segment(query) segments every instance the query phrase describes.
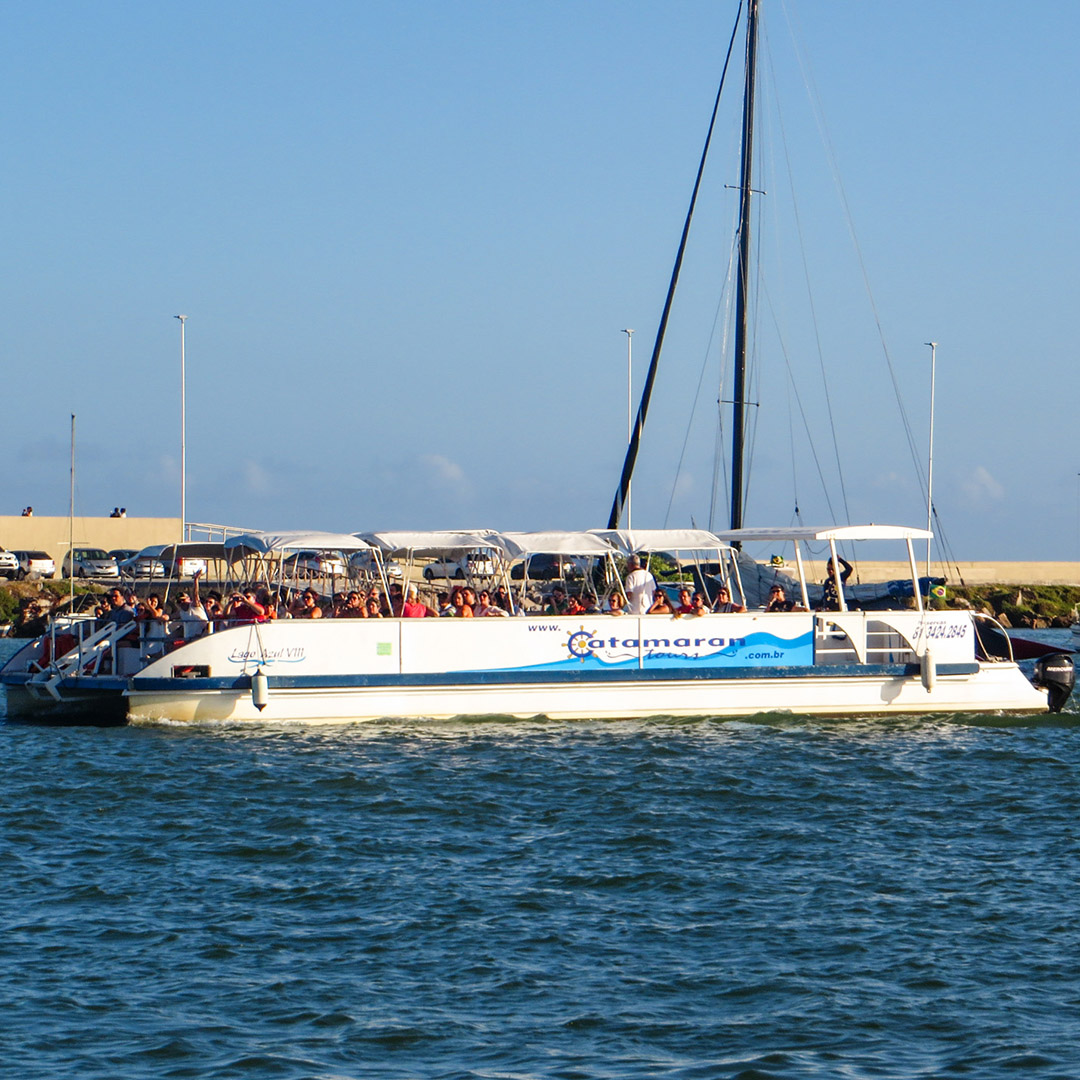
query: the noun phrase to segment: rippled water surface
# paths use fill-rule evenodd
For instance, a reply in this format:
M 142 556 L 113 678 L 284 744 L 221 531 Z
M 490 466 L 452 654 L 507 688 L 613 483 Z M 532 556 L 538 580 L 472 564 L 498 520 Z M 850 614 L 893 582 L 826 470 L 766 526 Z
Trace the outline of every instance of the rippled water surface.
M 353 728 L 46 727 L 0 723 L 0 1002 L 0 1058 L 11 1076 L 88 1079 L 126 1077 L 855 1078 L 1080 1076 L 1080 716 L 1075 701 L 1061 718 L 968 720 L 738 721 L 389 723 Z

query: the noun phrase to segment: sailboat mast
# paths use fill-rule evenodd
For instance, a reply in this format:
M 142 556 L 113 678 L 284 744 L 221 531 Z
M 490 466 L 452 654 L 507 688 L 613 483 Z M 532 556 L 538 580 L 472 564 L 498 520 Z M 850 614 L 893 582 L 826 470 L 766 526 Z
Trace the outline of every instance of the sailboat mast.
M 749 0 L 748 8 L 740 186 L 740 211 L 738 271 L 737 279 L 733 406 L 732 462 L 730 528 L 737 529 L 743 527 L 743 480 L 746 395 L 746 372 L 751 230 L 751 198 L 752 194 L 754 98 L 759 0 Z

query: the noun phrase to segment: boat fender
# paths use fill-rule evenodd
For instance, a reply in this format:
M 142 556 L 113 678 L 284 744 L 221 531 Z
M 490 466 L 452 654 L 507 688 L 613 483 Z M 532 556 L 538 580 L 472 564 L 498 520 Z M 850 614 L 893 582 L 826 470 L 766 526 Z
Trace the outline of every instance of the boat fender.
M 1032 681 L 1035 686 L 1046 689 L 1048 696 L 1048 706 L 1051 711 L 1057 713 L 1063 709 L 1071 694 L 1075 683 L 1075 670 L 1073 658 L 1067 654 L 1054 654 L 1043 657 L 1036 661 Z
M 921 680 L 924 687 L 928 693 L 932 692 L 936 684 L 937 678 L 936 664 L 932 650 L 928 648 L 921 657 Z
M 267 677 L 262 668 L 259 668 L 255 674 L 251 677 L 251 691 L 252 701 L 256 709 L 260 712 L 264 710 L 268 703 L 269 694 L 268 681 Z

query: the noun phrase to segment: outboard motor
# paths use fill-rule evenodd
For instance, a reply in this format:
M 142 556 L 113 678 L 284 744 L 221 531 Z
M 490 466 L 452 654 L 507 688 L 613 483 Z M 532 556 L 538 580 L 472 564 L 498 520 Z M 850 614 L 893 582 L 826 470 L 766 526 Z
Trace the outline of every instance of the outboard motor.
M 1058 653 L 1042 657 L 1036 661 L 1032 681 L 1035 686 L 1048 690 L 1048 704 L 1051 711 L 1056 713 L 1061 711 L 1071 695 L 1075 682 L 1075 668 L 1071 655 Z

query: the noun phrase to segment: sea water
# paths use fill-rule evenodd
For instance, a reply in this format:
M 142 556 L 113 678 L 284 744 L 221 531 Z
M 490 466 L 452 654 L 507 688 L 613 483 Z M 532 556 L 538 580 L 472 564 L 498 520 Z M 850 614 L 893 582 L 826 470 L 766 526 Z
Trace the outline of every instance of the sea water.
M 12 1078 L 242 1077 L 247 1078 L 969 1078 L 1080 1077 L 1080 712 L 1075 701 L 1061 717 L 813 720 L 775 717 L 627 722 L 396 722 L 314 729 L 235 726 L 48 727 L 0 721 L 0 1067 Z

